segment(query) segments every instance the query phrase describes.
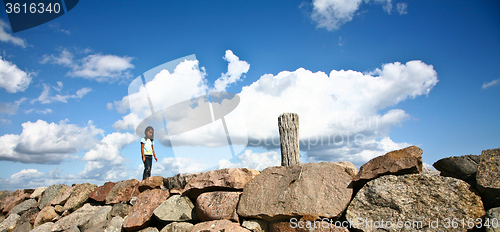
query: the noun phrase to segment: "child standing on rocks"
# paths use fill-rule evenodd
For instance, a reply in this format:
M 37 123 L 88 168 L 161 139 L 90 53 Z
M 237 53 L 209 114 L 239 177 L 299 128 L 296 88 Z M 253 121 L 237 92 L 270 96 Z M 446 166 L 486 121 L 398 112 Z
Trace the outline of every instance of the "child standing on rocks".
M 145 129 L 145 137 L 141 139 L 141 150 L 142 158 L 144 165 L 144 167 L 143 180 L 151 176 L 152 159 L 153 155 L 157 163 L 157 159 L 158 160 L 156 156 L 153 148 L 154 142 L 154 131 L 153 127 L 149 126 Z

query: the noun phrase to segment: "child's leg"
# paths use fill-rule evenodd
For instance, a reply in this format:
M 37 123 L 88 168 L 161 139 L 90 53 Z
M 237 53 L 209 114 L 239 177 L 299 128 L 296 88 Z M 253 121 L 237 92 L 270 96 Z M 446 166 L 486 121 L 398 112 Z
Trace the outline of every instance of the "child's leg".
M 146 179 L 151 176 L 152 159 L 152 157 L 150 156 L 145 156 L 144 168 L 143 179 L 143 180 Z

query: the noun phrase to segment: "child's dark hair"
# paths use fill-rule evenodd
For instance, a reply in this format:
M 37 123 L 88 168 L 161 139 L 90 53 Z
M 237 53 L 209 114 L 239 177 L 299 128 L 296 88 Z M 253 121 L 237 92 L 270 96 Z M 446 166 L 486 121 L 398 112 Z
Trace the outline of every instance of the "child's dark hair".
M 154 133 L 154 128 L 151 126 L 149 126 L 145 128 L 144 134 L 146 135 L 147 132 L 151 130 L 153 130 Z M 151 142 L 152 141 L 155 139 L 151 138 Z

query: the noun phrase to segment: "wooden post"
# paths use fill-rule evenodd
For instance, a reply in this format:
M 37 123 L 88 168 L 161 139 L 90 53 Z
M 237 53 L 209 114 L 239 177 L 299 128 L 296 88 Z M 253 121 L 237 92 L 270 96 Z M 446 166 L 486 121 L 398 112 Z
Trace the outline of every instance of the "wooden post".
M 289 166 L 295 164 L 300 164 L 299 134 L 299 118 L 297 114 L 293 113 L 282 113 L 278 118 L 278 123 L 280 136 L 281 156 L 281 166 Z

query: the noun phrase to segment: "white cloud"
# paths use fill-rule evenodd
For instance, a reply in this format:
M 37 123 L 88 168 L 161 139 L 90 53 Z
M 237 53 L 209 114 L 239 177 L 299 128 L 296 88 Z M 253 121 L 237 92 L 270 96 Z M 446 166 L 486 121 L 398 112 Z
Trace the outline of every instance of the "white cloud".
M 171 176 L 181 173 L 195 173 L 205 171 L 209 166 L 199 160 L 196 159 L 177 157 L 178 158 L 168 157 L 162 159 L 159 163 L 153 162 L 152 175 Z M 140 175 L 142 178 L 142 172 L 144 168 L 142 164 L 138 168 L 136 175 Z
M 362 0 L 313 0 L 313 11 L 311 16 L 313 20 L 317 22 L 319 28 L 325 28 L 328 30 L 335 30 L 339 29 L 341 25 L 352 20 L 354 13 L 358 10 L 359 6 L 362 2 Z
M 21 91 L 21 92 L 27 89 L 32 80 L 32 76 L 36 74 L 32 73 L 28 73 L 19 69 L 16 65 L 10 62 L 5 60 L 0 56 L 0 87 L 4 88 L 10 93 L 15 93 Z
M 497 85 L 500 81 L 500 79 L 496 79 L 492 81 L 487 83 L 483 83 L 482 88 L 482 89 L 486 89 L 493 86 Z
M 75 94 L 66 94 L 62 95 L 60 94 L 56 94 L 52 96 L 50 94 L 51 86 L 44 83 L 43 88 L 44 88 L 42 92 L 38 98 L 36 99 L 31 100 L 31 103 L 40 102 L 43 104 L 48 104 L 54 102 L 62 102 L 67 103 L 67 99 L 72 99 L 70 98 L 79 99 L 83 98 L 87 93 L 88 93 L 92 91 L 92 89 L 87 87 L 82 88 L 78 90 L 77 90 Z M 58 87 L 53 86 L 51 87 L 60 93 L 63 85 L 62 82 L 57 82 L 58 86 Z
M 256 153 L 249 149 L 247 149 L 243 153 L 236 158 L 241 162 L 237 163 L 231 163 L 229 160 L 225 159 L 219 161 L 219 169 L 228 168 L 248 168 L 255 169 L 261 171 L 268 167 L 277 166 L 281 166 L 281 156 L 277 151 L 272 151 L 261 153 Z
M 22 39 L 18 37 L 15 37 L 5 31 L 5 28 L 10 28 L 8 24 L 1 19 L 0 20 L 0 41 L 9 43 L 13 43 L 15 45 L 20 46 L 24 48 L 27 46 L 27 43 Z
M 311 14 L 311 18 L 318 23 L 317 28 L 325 28 L 330 31 L 334 30 L 338 30 L 342 25 L 352 20 L 358 10 L 363 2 L 368 4 L 370 0 L 312 0 L 313 9 Z M 393 6 L 392 0 L 374 0 L 374 3 L 378 4 L 382 4 L 383 10 L 390 14 L 391 14 Z M 399 13 L 406 12 L 407 5 L 405 3 L 401 3 L 397 5 Z
M 123 116 L 121 120 L 116 121 L 113 125 L 113 129 L 114 128 L 118 131 L 124 130 L 128 129 L 132 131 L 135 131 L 135 125 L 139 125 L 142 121 L 137 115 L 133 113 L 130 113 L 125 116 Z
M 227 73 L 221 75 L 221 77 L 216 80 L 214 84 L 214 91 L 220 92 L 225 91 L 229 84 L 234 83 L 240 79 L 242 75 L 248 72 L 250 65 L 245 61 L 241 61 L 231 50 L 227 50 L 223 59 L 229 62 L 228 69 Z
M 86 57 L 81 60 L 81 65 L 73 66 L 73 71 L 69 72 L 69 75 L 75 77 L 82 77 L 87 79 L 91 79 L 95 80 L 99 82 L 113 82 L 121 78 L 127 78 L 131 77 L 131 73 L 127 70 L 134 68 L 134 66 L 130 63 L 133 58 L 125 56 L 121 57 L 114 55 L 106 55 L 94 54 Z
M 137 140 L 138 137 L 129 133 L 121 133 L 115 132 L 107 135 L 98 143 L 90 151 L 86 152 L 82 160 L 88 161 L 85 166 L 85 169 L 78 174 L 82 178 L 88 178 L 104 180 L 108 180 L 112 179 L 115 180 L 121 177 L 128 175 L 128 171 L 124 170 L 124 159 L 119 151 L 125 147 L 125 146 Z
M 121 56 L 112 55 L 92 54 L 77 60 L 75 60 L 75 56 L 64 47 L 59 55 L 44 55 L 40 63 L 49 63 L 61 65 L 72 68 L 72 70 L 67 73 L 68 76 L 75 77 L 81 77 L 87 79 L 95 80 L 99 82 L 109 82 L 111 83 L 125 78 L 126 79 L 131 77 L 130 69 L 134 68 L 134 65 L 130 63 L 133 58 L 127 56 L 119 57 Z M 87 49 L 79 53 L 87 53 L 91 51 Z
M 6 134 L 0 137 L 0 160 L 7 160 L 26 163 L 59 163 L 70 156 L 68 154 L 76 153 L 81 149 L 90 149 L 94 147 L 97 142 L 95 136 L 102 135 L 103 130 L 95 128 L 91 121 L 84 127 L 73 124 L 67 124 L 65 120 L 58 123 L 48 123 L 42 120 L 34 122 L 26 122 L 22 124 L 23 129 L 21 135 L 10 134 Z
M 28 114 L 34 112 L 38 113 L 39 114 L 43 114 L 43 115 L 52 113 L 53 111 L 51 109 L 47 108 L 43 110 L 35 109 L 26 110 L 25 113 Z
M 11 115 L 16 114 L 17 111 L 21 103 L 28 99 L 24 97 L 18 100 L 13 103 L 6 103 L 0 102 L 0 114 L 7 114 Z
M 397 10 L 400 15 L 403 15 L 408 13 L 407 10 L 407 3 L 397 3 Z

